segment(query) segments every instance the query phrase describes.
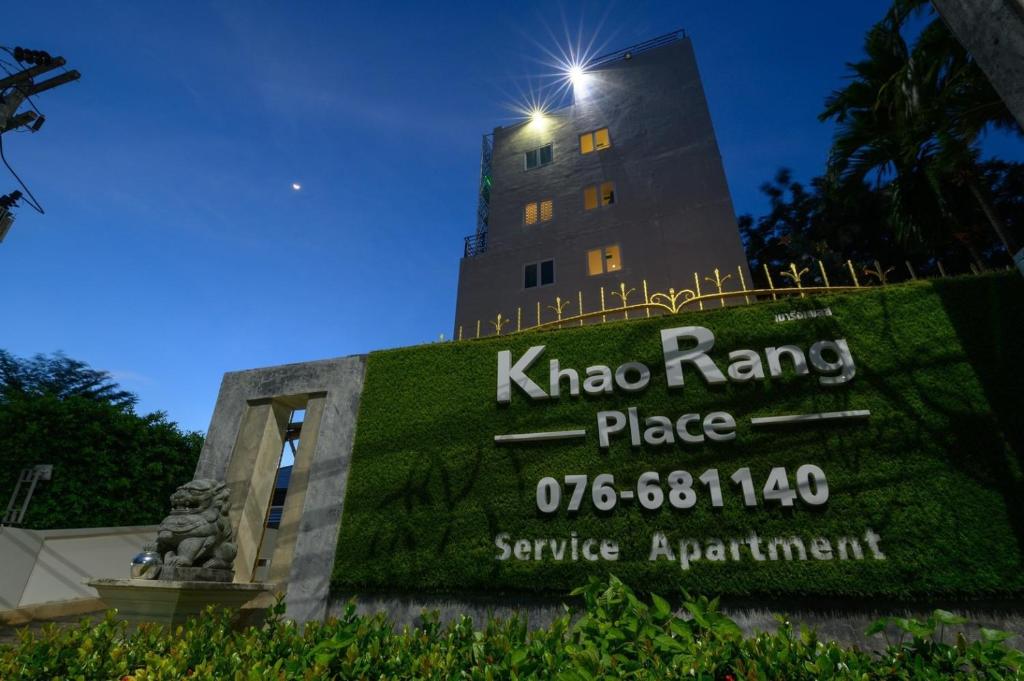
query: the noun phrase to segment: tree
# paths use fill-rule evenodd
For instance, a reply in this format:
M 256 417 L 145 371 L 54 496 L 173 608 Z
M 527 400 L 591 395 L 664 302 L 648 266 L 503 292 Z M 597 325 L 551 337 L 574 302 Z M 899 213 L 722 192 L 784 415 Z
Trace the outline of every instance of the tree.
M 5 442 L 0 454 L 0 486 L 4 501 L 13 490 L 20 470 L 38 464 L 54 464 L 53 480 L 38 485 L 23 524 L 34 529 L 154 524 L 167 514 L 170 493 L 192 477 L 203 439 L 198 432 L 183 432 L 161 412 L 141 415 L 135 413 L 136 396 L 118 387 L 109 374 L 59 354 L 22 359 L 0 350 L 0 441 Z
M 897 0 L 887 17 L 869 30 L 865 43 L 866 58 L 850 65 L 851 83 L 829 96 L 820 120 L 835 120 L 838 125 L 829 160 L 829 172 L 845 180 L 874 179 L 877 187 L 889 193 L 889 222 L 902 242 L 936 243 L 975 235 L 974 224 L 979 218 L 987 222 L 1010 254 L 1013 250 L 1010 236 L 981 181 L 978 145 L 979 135 L 992 126 L 1020 132 L 1008 110 L 974 62 L 938 16 L 931 19 L 910 48 L 903 36 L 909 17 L 930 7 L 920 0 Z M 970 201 L 950 201 L 959 187 L 968 190 Z M 964 244 L 975 249 L 974 240 Z

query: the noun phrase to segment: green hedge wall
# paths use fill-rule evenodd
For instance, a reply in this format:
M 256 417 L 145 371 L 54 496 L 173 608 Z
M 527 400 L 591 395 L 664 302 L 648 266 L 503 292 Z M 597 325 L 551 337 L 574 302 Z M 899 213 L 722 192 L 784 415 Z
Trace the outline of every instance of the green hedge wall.
M 1017 274 L 1006 274 L 926 282 L 557 331 L 377 352 L 369 357 L 332 583 L 334 589 L 561 591 L 609 571 L 640 588 L 658 590 L 677 584 L 694 591 L 736 595 L 881 596 L 903 598 L 1021 595 L 1024 582 L 1021 454 L 1024 442 L 1020 321 L 1024 318 L 1024 285 Z M 717 337 L 712 356 L 724 368 L 729 350 L 796 344 L 805 350 L 816 340 L 847 339 L 857 374 L 847 385 L 826 386 L 788 370 L 780 378 L 710 387 L 689 368 L 684 389 L 667 389 L 659 330 L 688 325 L 707 326 Z M 689 511 L 665 505 L 655 512 L 621 500 L 609 513 L 595 510 L 588 491 L 579 513 L 560 510 L 550 516 L 537 511 L 536 483 L 545 476 L 614 474 L 617 490 L 632 488 L 643 471 L 688 470 L 695 477 L 710 467 L 719 469 L 725 505 L 713 509 L 704 493 Z M 862 536 L 868 527 L 879 534 L 886 559 L 754 561 L 745 550 L 740 561 L 697 561 L 685 572 L 677 561 L 648 561 L 653 532 L 661 531 L 674 543 L 683 538 L 802 537 Z M 548 359 L 583 372 L 588 365 L 641 361 L 653 370 L 650 386 L 642 392 L 533 401 L 515 387 L 510 406 L 495 403 L 497 353 L 508 348 L 517 359 L 533 344 L 547 349 L 528 374 L 546 389 Z M 597 447 L 596 412 L 633 406 L 644 416 L 727 411 L 737 420 L 737 437 L 732 442 L 633 448 L 620 436 L 607 451 Z M 749 509 L 729 476 L 740 467 L 750 467 L 758 494 L 771 467 L 786 466 L 790 476 L 804 463 L 818 464 L 827 474 L 830 496 L 825 506 L 763 502 Z M 507 533 L 513 538 L 568 538 L 570 534 L 618 540 L 618 562 L 496 560 L 495 535 Z M 868 408 L 870 419 L 772 428 L 751 427 L 749 417 Z M 494 434 L 587 428 L 586 440 L 522 445 L 494 445 Z M 833 316 L 777 323 L 776 313 L 827 308 Z

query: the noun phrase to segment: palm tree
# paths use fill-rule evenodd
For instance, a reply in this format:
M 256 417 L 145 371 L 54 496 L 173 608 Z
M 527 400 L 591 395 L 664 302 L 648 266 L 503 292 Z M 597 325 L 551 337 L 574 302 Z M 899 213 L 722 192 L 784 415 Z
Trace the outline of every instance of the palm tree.
M 980 183 L 978 137 L 990 126 L 1021 132 L 1004 103 L 999 98 L 979 68 L 938 17 L 931 20 L 921 32 L 911 50 L 902 35 L 908 18 L 928 5 L 920 0 L 897 0 L 887 17 L 869 30 L 865 43 L 866 59 L 849 65 L 853 75 L 850 84 L 828 97 L 820 120 L 834 119 L 838 124 L 829 161 L 830 172 L 841 178 L 860 180 L 871 177 L 891 195 L 890 221 L 901 239 L 929 241 L 968 231 L 963 226 L 962 210 L 945 199 L 951 185 L 966 187 L 1009 254 L 1013 252 L 1007 232 Z

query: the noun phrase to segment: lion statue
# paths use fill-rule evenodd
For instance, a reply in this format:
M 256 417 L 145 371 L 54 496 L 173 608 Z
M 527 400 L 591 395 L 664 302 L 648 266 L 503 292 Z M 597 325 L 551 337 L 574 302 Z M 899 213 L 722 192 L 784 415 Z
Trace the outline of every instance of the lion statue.
M 225 483 L 208 479 L 196 479 L 178 488 L 171 496 L 171 512 L 159 526 L 155 549 L 166 567 L 192 567 L 231 571 L 237 550 L 232 540 L 232 532 L 229 516 L 230 502 L 229 491 Z

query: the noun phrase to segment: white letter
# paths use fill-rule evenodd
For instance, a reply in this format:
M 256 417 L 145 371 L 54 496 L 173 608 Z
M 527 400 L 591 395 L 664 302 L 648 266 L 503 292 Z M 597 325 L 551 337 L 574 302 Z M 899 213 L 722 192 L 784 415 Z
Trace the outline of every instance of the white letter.
M 833 560 L 831 542 L 825 538 L 819 537 L 812 540 L 810 552 L 813 557 L 819 560 Z
M 885 556 L 879 548 L 878 543 L 881 537 L 871 529 L 867 529 L 864 536 L 875 559 L 880 560 L 885 560 Z
M 515 558 L 519 560 L 530 560 L 531 542 L 527 539 L 520 539 L 515 542 L 514 551 Z
M 511 555 L 511 547 L 508 545 L 509 533 L 501 533 L 495 537 L 495 546 L 501 550 L 501 554 L 496 558 L 499 560 L 507 560 Z
M 811 365 L 820 372 L 833 372 L 840 369 L 840 375 L 831 377 L 819 376 L 819 383 L 823 385 L 833 385 L 845 383 L 855 376 L 855 365 L 847 343 L 845 339 L 838 339 L 834 341 L 818 341 L 810 347 L 809 352 Z M 829 362 L 822 357 L 822 350 L 830 350 L 836 353 L 839 361 Z
M 729 353 L 728 357 L 731 363 L 727 369 L 728 377 L 737 382 L 745 382 L 754 378 L 761 379 L 765 378 L 763 367 L 760 356 L 752 350 L 741 349 Z
M 609 434 L 620 432 L 626 426 L 626 419 L 625 415 L 617 411 L 602 411 L 597 414 L 599 445 L 600 448 L 609 448 Z
M 704 441 L 704 435 L 692 435 L 687 429 L 687 425 L 692 422 L 700 420 L 700 414 L 692 413 L 680 416 L 676 423 L 676 432 L 682 441 L 689 444 L 696 444 Z
M 587 378 L 585 379 L 583 389 L 587 394 L 611 393 L 613 389 L 611 370 L 607 366 L 597 365 L 586 368 Z
M 725 412 L 712 412 L 705 417 L 703 423 L 703 431 L 707 437 L 713 441 L 727 441 L 735 439 L 735 422 L 732 416 Z
M 714 344 L 714 335 L 707 328 L 696 326 L 675 328 L 660 331 L 667 378 L 668 387 L 680 387 L 684 385 L 682 362 L 690 362 L 698 369 L 709 384 L 726 383 L 726 378 L 711 359 L 705 353 L 711 350 Z M 679 350 L 679 340 L 684 337 L 694 339 L 697 343 L 693 349 L 685 351 Z
M 607 561 L 617 561 L 618 557 L 618 546 L 617 542 L 613 540 L 604 539 L 601 541 L 600 552 L 601 558 Z
M 579 395 L 579 378 L 578 373 L 575 369 L 569 368 L 560 371 L 559 362 L 557 359 L 553 359 L 549 362 L 550 374 L 549 391 L 551 397 L 556 398 L 560 396 L 560 380 L 563 378 L 569 378 L 569 394 L 574 397 Z
M 672 423 L 669 418 L 662 416 L 653 416 L 645 419 L 646 428 L 643 436 L 646 443 L 651 445 L 674 444 L 674 440 Z
M 766 347 L 765 351 L 768 362 L 769 372 L 772 377 L 776 377 L 781 375 L 782 371 L 780 359 L 782 355 L 787 354 L 792 358 L 796 373 L 800 375 L 804 375 L 809 373 L 805 357 L 803 352 L 799 347 L 791 345 L 786 345 L 779 347 Z
M 688 570 L 690 566 L 691 561 L 699 560 L 701 556 L 700 544 L 694 540 L 681 540 L 679 544 L 679 561 L 682 570 Z
M 859 542 L 856 538 L 840 537 L 838 540 L 838 546 L 839 558 L 842 560 L 848 560 L 847 545 L 852 551 L 853 559 L 863 559 L 863 553 Z
M 526 392 L 532 399 L 544 399 L 549 396 L 524 373 L 544 351 L 545 346 L 533 346 L 513 365 L 511 361 L 511 352 L 507 350 L 498 351 L 497 403 L 511 403 L 511 382 L 513 382 Z
M 792 537 L 788 539 L 780 538 L 775 538 L 770 540 L 768 546 L 768 554 L 770 560 L 778 560 L 778 554 L 777 550 L 780 545 L 783 550 L 783 554 L 786 560 L 792 560 L 793 556 L 792 549 L 796 547 L 799 560 L 806 560 L 806 552 L 804 543 L 799 537 Z
M 629 362 L 619 366 L 616 370 L 615 375 L 615 383 L 626 392 L 637 392 L 647 387 L 651 376 L 651 372 L 647 366 L 638 362 Z M 639 376 L 635 382 L 629 382 L 626 375 L 630 371 L 635 371 Z
M 674 561 L 675 557 L 671 547 L 665 535 L 660 532 L 656 532 L 652 537 L 651 549 L 648 560 L 653 561 L 660 557 L 664 557 L 670 560 Z

